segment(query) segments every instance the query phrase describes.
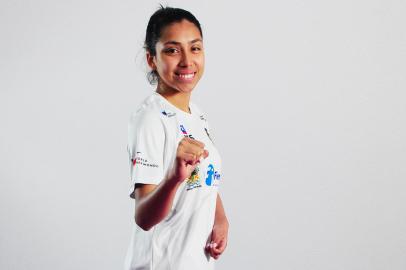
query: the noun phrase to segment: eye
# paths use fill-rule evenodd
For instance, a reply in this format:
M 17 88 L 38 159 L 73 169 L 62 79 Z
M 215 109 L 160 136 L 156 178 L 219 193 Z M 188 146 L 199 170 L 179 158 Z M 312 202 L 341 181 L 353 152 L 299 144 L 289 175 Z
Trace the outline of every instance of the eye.
M 196 51 L 200 51 L 202 49 L 199 47 L 193 47 L 192 50 Z
M 173 54 L 172 53 L 178 52 L 176 51 L 179 51 L 175 48 L 169 48 L 165 50 L 165 52 Z

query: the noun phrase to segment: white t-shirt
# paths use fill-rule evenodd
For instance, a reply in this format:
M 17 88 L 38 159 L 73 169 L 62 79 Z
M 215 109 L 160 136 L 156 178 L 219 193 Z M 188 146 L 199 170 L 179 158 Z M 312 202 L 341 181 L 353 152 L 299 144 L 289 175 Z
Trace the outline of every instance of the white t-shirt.
M 144 100 L 138 109 L 131 115 L 128 126 L 128 149 L 131 180 L 130 197 L 134 198 L 133 192 L 135 183 L 141 183 L 158 184 L 167 177 L 174 165 L 178 144 L 183 137 L 187 136 L 203 142 L 210 155 L 200 163 L 190 177 L 180 185 L 175 195 L 170 213 L 163 220 L 148 231 L 144 231 L 133 221 L 133 231 L 124 264 L 124 270 L 214 270 L 214 260 L 205 250 L 206 243 L 210 241 L 211 233 L 214 222 L 217 194 L 221 177 L 221 159 L 210 135 L 209 125 L 204 114 L 193 102 L 189 102 L 190 114 L 179 109 L 155 91 Z

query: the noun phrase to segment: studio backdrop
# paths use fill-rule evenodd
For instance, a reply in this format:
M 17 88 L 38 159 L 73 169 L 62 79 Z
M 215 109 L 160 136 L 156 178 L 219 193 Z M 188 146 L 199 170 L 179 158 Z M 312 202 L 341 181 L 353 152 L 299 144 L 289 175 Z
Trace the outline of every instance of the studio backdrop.
M 155 90 L 146 79 L 147 67 L 143 45 L 148 18 L 161 4 L 183 8 L 192 12 L 202 24 L 206 59 L 205 72 L 191 97 L 206 112 L 223 164 L 222 184 L 219 189 L 230 224 L 228 246 L 216 264 L 217 269 L 290 270 L 406 270 L 406 34 L 405 1 L 360 0 L 350 1 L 129 1 L 21 1 L 1 0 L 0 8 L 0 269 L 21 270 L 26 269 L 49 270 L 122 269 L 134 219 L 134 200 L 128 196 L 130 181 L 127 151 L 127 125 L 130 114 L 142 100 Z

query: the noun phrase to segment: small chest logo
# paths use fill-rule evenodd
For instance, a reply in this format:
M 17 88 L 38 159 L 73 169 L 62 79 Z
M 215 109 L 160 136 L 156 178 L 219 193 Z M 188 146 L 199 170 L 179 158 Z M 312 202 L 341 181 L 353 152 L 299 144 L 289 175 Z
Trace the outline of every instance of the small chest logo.
M 188 133 L 183 125 L 181 123 L 180 128 L 180 129 L 182 133 L 185 137 L 188 137 L 192 139 L 196 139 L 190 134 L 188 134 Z
M 168 111 L 163 110 L 161 113 L 166 116 L 169 117 L 175 116 L 176 114 L 176 113 Z

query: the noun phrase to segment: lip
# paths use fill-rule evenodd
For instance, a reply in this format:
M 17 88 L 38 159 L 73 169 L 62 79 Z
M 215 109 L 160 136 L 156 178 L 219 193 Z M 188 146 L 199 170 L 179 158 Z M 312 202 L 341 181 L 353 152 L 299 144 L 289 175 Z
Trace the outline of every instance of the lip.
M 176 71 L 175 74 L 179 74 L 182 75 L 196 73 L 196 71 L 191 70 L 189 71 Z

